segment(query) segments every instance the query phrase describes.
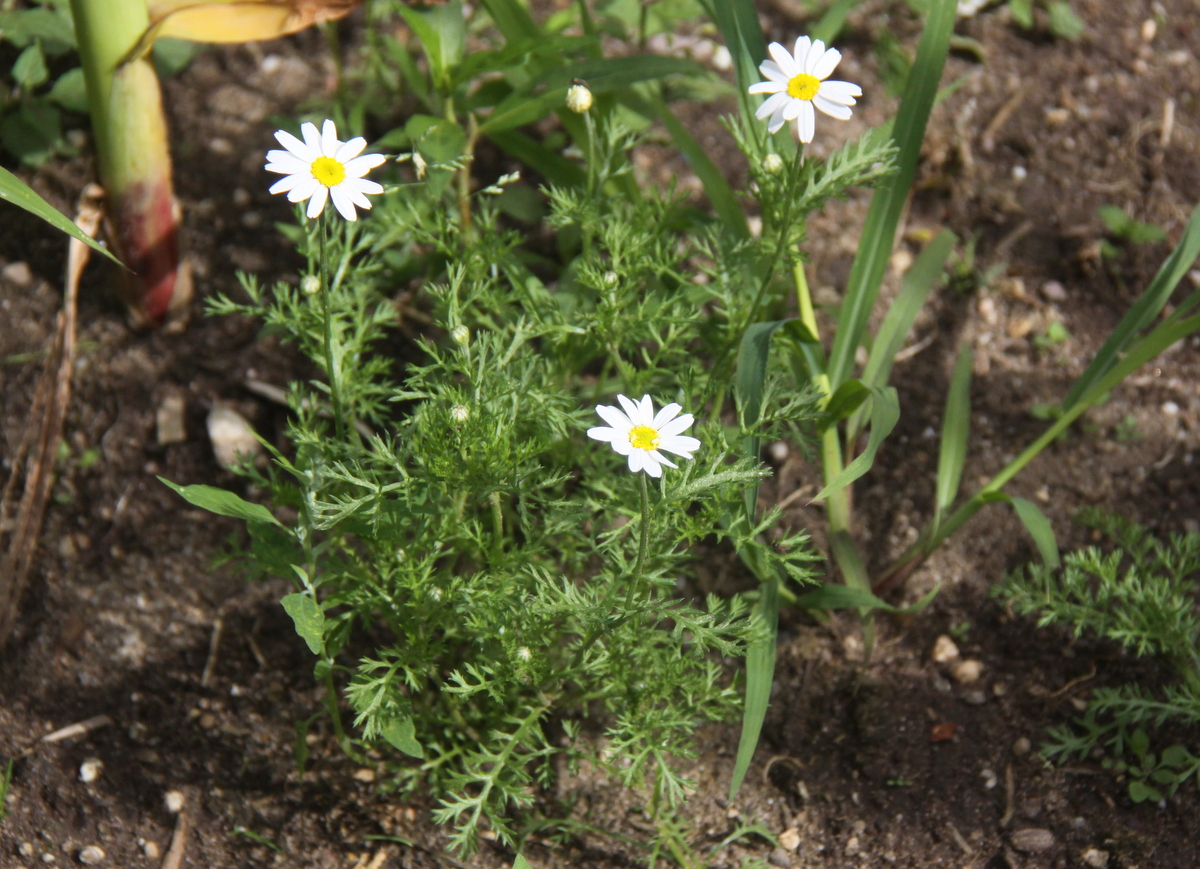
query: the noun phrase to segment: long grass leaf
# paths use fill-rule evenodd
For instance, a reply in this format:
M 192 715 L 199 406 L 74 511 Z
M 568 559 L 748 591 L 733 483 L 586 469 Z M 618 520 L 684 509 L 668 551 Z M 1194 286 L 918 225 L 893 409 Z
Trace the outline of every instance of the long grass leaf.
M 119 265 L 123 265 L 112 253 L 85 233 L 72 221 L 52 206 L 20 179 L 0 166 L 0 199 L 10 202 L 42 219 L 57 229 L 86 244 Z
M 897 225 L 914 176 L 927 121 L 936 96 L 948 49 L 956 11 L 956 0 L 932 0 L 928 17 L 921 36 L 912 70 L 908 77 L 894 126 L 894 137 L 899 150 L 896 174 L 881 184 L 874 194 L 847 286 L 828 367 L 831 385 L 835 389 L 850 376 L 856 353 L 875 303 L 893 245 Z
M 958 492 L 967 451 L 970 417 L 970 389 L 973 355 L 970 345 L 964 345 L 961 350 L 952 376 L 945 404 L 941 433 L 936 488 L 936 510 L 938 515 L 951 506 Z
M 580 166 L 557 153 L 548 149 L 532 138 L 515 130 L 489 132 L 486 137 L 502 150 L 521 161 L 544 176 L 548 181 L 561 186 L 579 186 L 586 183 L 586 173 Z
M 1050 522 L 1043 512 L 1031 501 L 1017 497 L 1011 497 L 1010 502 L 1015 512 L 1030 534 L 1045 565 L 1051 568 L 1058 568 L 1061 563 L 1058 545 Z
M 771 340 L 776 331 L 783 325 L 785 321 L 771 321 L 752 324 L 746 329 L 739 347 L 735 388 L 735 394 L 739 410 L 739 418 L 743 431 L 750 432 L 757 426 L 760 418 Z M 750 528 L 755 525 L 758 484 L 747 488 L 745 495 L 745 509 Z M 752 434 L 746 434 L 742 441 L 743 453 L 753 460 L 758 461 L 760 447 L 759 438 Z
M 481 4 L 486 10 L 507 41 L 512 42 L 520 39 L 537 38 L 541 32 L 527 9 L 515 0 L 481 0 Z
M 830 481 L 812 500 L 818 501 L 828 497 L 832 493 L 852 483 L 868 471 L 872 465 L 878 448 L 894 427 L 899 418 L 899 405 L 897 392 L 892 386 L 881 389 L 873 389 L 871 399 L 872 405 L 870 433 L 867 446 L 862 453 L 858 456 Z
M 762 578 L 761 595 L 755 611 L 766 628 L 766 636 L 750 644 L 746 656 L 746 690 L 741 733 L 730 787 L 729 800 L 733 801 L 748 770 L 758 743 L 769 702 L 774 673 L 777 641 L 779 598 L 779 577 L 768 575 Z
M 1164 307 L 1178 283 L 1195 262 L 1200 252 L 1200 205 L 1196 206 L 1179 243 L 1160 269 L 1151 283 L 1122 319 L 1091 363 L 1063 401 L 1062 410 L 1069 410 L 1092 385 L 1109 371 L 1136 335 L 1152 323 Z
M 849 14 L 860 0 L 836 0 L 829 7 L 815 26 L 810 29 L 809 35 L 815 40 L 820 39 L 828 45 L 839 35 Z

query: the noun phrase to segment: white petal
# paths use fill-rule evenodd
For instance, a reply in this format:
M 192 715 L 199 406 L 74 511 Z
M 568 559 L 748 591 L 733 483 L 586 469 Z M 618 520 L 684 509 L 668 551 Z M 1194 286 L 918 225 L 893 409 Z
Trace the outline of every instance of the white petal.
M 676 436 L 661 438 L 658 449 L 688 458 L 692 457 L 692 453 L 700 448 L 701 442 L 695 438 L 681 435 Z
M 288 193 L 288 200 L 293 203 L 302 201 L 310 198 L 315 193 L 317 188 L 322 186 L 313 178 L 309 176 L 300 178 L 295 186 Z
M 840 61 L 842 55 L 838 50 L 830 48 L 823 53 L 818 59 L 811 74 L 818 79 L 823 80 L 827 78 L 833 71 Z
M 357 220 L 357 215 L 354 205 L 340 185 L 337 185 L 329 189 L 330 196 L 337 211 L 348 221 L 353 222 Z
M 661 432 L 663 426 L 676 417 L 683 408 L 677 403 L 671 403 L 664 406 L 653 418 L 652 427 Z
M 759 70 L 766 79 L 782 83 L 786 85 L 789 79 L 788 77 L 773 60 L 766 60 L 759 66 Z
M 330 189 L 318 183 L 316 189 L 309 200 L 306 214 L 309 219 L 313 219 L 319 216 L 323 211 Z
M 798 99 L 792 99 L 783 107 L 782 116 L 785 121 L 791 121 L 796 119 L 800 114 L 802 110 L 802 106 L 807 105 L 807 101 Z
M 348 178 L 342 182 L 342 188 L 352 189 L 359 194 L 377 195 L 384 191 L 382 185 L 368 179 L 354 178 Z
M 815 113 L 811 102 L 807 101 L 800 101 L 802 105 L 798 120 L 798 136 L 801 143 L 808 143 L 812 141 L 815 131 Z
M 813 41 L 808 53 L 803 61 L 803 71 L 810 75 L 814 75 L 814 71 L 819 63 L 822 59 L 825 52 L 825 45 L 823 41 L 818 39 Z
M 269 188 L 269 193 L 273 194 L 284 193 L 291 190 L 306 179 L 306 175 L 297 174 L 293 174 L 278 180 Z
M 376 154 L 366 154 L 343 163 L 347 176 L 360 177 L 364 175 L 369 171 L 385 162 L 386 158 L 384 155 Z
M 340 144 L 341 144 L 337 137 L 336 125 L 332 120 L 326 119 L 323 124 L 321 134 L 321 153 L 332 158 L 336 153 Z
M 639 418 L 640 414 L 636 403 L 623 395 L 618 394 L 617 399 L 629 420 L 632 427 L 640 424 Z
M 814 97 L 813 105 L 824 113 L 832 117 L 842 120 L 848 120 L 852 115 L 852 110 L 848 107 L 829 101 L 819 94 Z
M 768 47 L 768 51 L 770 55 L 784 74 L 789 79 L 793 77 L 801 71 L 798 65 L 784 47 L 780 44 L 776 42 L 772 42 Z
M 785 92 L 781 92 L 768 97 L 758 109 L 755 116 L 760 119 L 764 119 L 780 111 L 787 103 L 793 99 Z
M 364 195 L 365 191 L 361 189 L 362 182 L 358 179 L 348 179 L 341 184 L 337 186 L 347 198 L 356 206 L 369 211 L 372 207 L 372 203 Z
M 301 129 L 305 144 L 312 153 L 310 160 L 314 159 L 318 156 L 322 155 L 321 144 L 321 139 L 316 127 L 311 123 L 306 122 L 302 125 Z
M 609 443 L 616 453 L 623 456 L 628 456 L 635 450 L 630 441 L 628 435 L 619 436 Z
M 772 81 L 761 81 L 749 87 L 748 92 L 752 94 L 768 94 L 777 93 L 786 90 L 787 86 L 786 82 Z
M 630 471 L 635 473 L 642 470 L 647 453 L 643 450 L 635 449 L 628 454 L 628 466 Z
M 653 427 L 654 413 L 653 404 L 650 396 L 646 393 L 639 402 L 640 421 L 642 425 Z
M 689 414 L 684 414 L 658 427 L 659 436 L 664 439 L 673 437 L 684 431 L 692 425 L 694 421 L 693 415 Z
M 654 478 L 661 478 L 662 474 L 661 467 L 655 459 L 655 453 L 649 452 L 644 455 L 643 461 L 643 465 L 645 472 Z
M 794 48 L 794 57 L 797 69 L 795 74 L 803 71 L 806 59 L 810 51 L 811 41 L 808 36 L 802 36 L 797 38 Z
M 595 410 L 597 414 L 614 429 L 627 437 L 629 432 L 634 425 L 629 418 L 617 408 L 612 406 L 598 405 Z
M 335 159 L 344 164 L 348 162 L 359 155 L 366 146 L 366 140 L 361 137 L 355 137 L 339 145 L 334 156 Z
M 832 102 L 851 106 L 856 104 L 855 98 L 862 95 L 862 89 L 852 82 L 836 81 L 823 81 L 819 87 L 818 94 Z
M 673 468 L 677 468 L 678 466 L 669 460 L 659 452 L 654 450 L 649 452 L 649 457 L 653 458 L 658 463 Z
M 594 427 L 588 429 L 586 433 L 589 438 L 595 439 L 604 442 L 610 442 L 623 435 L 615 429 L 610 427 Z
M 299 139 L 284 130 L 279 130 L 274 133 L 276 139 L 288 152 L 309 164 L 318 154 L 313 152 L 311 148 Z M 274 152 L 268 152 L 268 159 L 272 159 L 270 154 Z
M 311 171 L 311 163 L 303 160 L 287 151 L 271 150 L 267 154 L 266 170 L 284 174 L 307 173 Z
M 780 106 L 772 115 L 768 122 L 768 131 L 772 134 L 777 132 L 787 123 L 783 116 L 784 106 Z

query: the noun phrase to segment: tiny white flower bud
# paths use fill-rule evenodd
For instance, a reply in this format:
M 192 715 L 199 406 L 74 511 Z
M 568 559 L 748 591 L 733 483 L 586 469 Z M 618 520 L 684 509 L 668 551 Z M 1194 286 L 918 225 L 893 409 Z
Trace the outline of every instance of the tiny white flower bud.
M 408 556 L 407 555 L 406 549 L 402 547 L 398 547 L 395 554 L 397 561 L 402 563 L 406 561 Z
M 764 170 L 770 174 L 777 174 L 783 170 L 784 166 L 784 162 L 781 156 L 775 153 L 769 153 L 763 157 L 762 165 Z
M 429 595 L 435 602 L 441 600 L 442 596 L 442 592 L 440 588 L 435 587 L 430 590 Z
M 579 84 L 574 84 L 568 90 L 566 98 L 566 104 L 568 109 L 576 113 L 582 114 L 588 112 L 593 104 L 593 96 L 591 92 L 585 85 Z
M 300 289 L 306 295 L 314 295 L 321 289 L 321 282 L 319 277 L 315 275 L 307 275 L 300 281 Z
M 457 423 L 464 423 L 470 418 L 470 412 L 468 408 L 462 405 L 456 404 L 451 409 L 450 413 L 453 420 Z
M 468 345 L 470 341 L 470 330 L 464 325 L 458 325 L 451 332 L 451 339 L 457 344 L 464 347 Z
M 530 649 L 526 647 L 521 647 L 516 650 L 516 655 L 519 660 L 526 662 L 530 661 L 532 656 Z
M 619 281 L 619 277 L 614 271 L 609 271 L 603 275 L 603 284 L 606 289 L 612 289 L 616 287 Z
M 419 152 L 415 151 L 412 154 L 412 160 L 414 167 L 416 176 L 418 180 L 424 179 L 427 169 L 427 164 L 426 162 Z

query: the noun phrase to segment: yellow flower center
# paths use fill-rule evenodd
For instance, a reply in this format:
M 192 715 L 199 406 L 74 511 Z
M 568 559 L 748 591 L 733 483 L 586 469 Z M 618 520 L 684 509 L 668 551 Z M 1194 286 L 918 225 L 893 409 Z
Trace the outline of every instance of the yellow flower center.
M 311 174 L 318 182 L 327 187 L 333 187 L 343 182 L 346 176 L 345 166 L 339 161 L 333 158 L 325 156 L 319 156 L 311 164 Z
M 788 95 L 794 98 L 811 101 L 817 93 L 820 85 L 820 80 L 813 76 L 802 72 L 790 79 L 788 83 L 787 90 Z
M 661 441 L 658 432 L 653 428 L 648 426 L 640 425 L 632 428 L 629 434 L 630 444 L 635 448 L 645 450 L 655 450 Z

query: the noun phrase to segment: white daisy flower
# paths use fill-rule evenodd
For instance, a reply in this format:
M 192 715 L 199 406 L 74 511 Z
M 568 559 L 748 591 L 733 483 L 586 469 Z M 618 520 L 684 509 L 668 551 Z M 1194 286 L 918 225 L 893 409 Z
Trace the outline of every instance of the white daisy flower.
M 824 42 L 803 36 L 796 40 L 794 55 L 779 43 L 771 43 L 768 49 L 772 59 L 764 61 L 758 69 L 767 80 L 752 85 L 748 91 L 753 94 L 772 94 L 755 113 L 758 119 L 768 119 L 768 132 L 775 133 L 788 121 L 797 120 L 799 138 L 802 143 L 811 143 L 815 129 L 815 108 L 832 117 L 842 120 L 851 118 L 851 108 L 862 93 L 860 86 L 844 81 L 826 81 L 841 59 L 841 53 L 835 49 L 826 49 Z
M 589 428 L 587 435 L 593 439 L 608 442 L 617 453 L 627 457 L 630 472 L 644 471 L 652 477 L 662 477 L 662 464 L 672 468 L 678 467 L 660 453 L 661 449 L 687 459 L 700 447 L 700 440 L 680 434 L 692 425 L 694 418 L 691 414 L 678 415 L 682 407 L 675 403 L 668 404 L 655 414 L 650 395 L 643 396 L 639 403 L 619 394 L 617 399 L 624 411 L 613 406 L 597 405 L 596 412 L 610 426 Z
M 338 212 L 349 222 L 357 219 L 355 206 L 369 210 L 372 206 L 366 195 L 383 193 L 382 185 L 364 178 L 367 172 L 383 163 L 386 158 L 378 154 L 360 154 L 366 144 L 365 138 L 357 137 L 343 143 L 337 137 L 336 126 L 332 120 L 325 120 L 321 132 L 311 123 L 302 124 L 303 141 L 282 130 L 276 131 L 275 137 L 286 150 L 272 150 L 268 152 L 266 170 L 287 176 L 270 187 L 271 194 L 287 192 L 290 202 L 308 201 L 307 218 L 316 218 L 322 213 L 327 199 L 331 199 Z

